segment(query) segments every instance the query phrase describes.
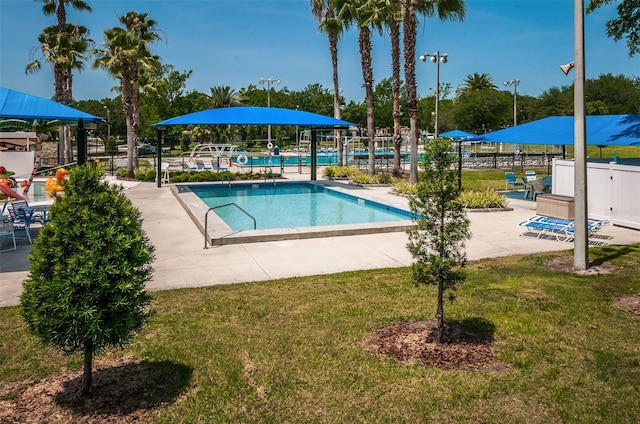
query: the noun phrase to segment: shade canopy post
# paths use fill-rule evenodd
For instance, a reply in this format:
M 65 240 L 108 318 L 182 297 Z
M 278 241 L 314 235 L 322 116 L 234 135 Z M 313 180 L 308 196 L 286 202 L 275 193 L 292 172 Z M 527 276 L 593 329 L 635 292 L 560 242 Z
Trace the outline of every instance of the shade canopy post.
M 77 163 L 81 166 L 85 164 L 87 160 L 87 149 L 86 132 L 84 128 L 83 118 L 78 119 L 77 138 Z
M 315 128 L 311 128 L 311 140 L 310 144 L 311 154 L 311 180 L 313 181 L 317 180 L 316 166 L 317 164 L 317 136 Z

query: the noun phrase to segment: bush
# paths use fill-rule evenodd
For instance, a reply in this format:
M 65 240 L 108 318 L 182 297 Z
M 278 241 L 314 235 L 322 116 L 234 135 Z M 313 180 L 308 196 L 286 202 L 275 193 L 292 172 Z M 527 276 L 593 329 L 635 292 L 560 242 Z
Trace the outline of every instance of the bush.
M 408 180 L 399 179 L 394 181 L 393 185 L 392 190 L 395 194 L 406 196 L 411 195 L 415 195 L 417 192 L 417 187 L 415 184 L 411 184 Z
M 151 279 L 154 248 L 142 228 L 139 212 L 126 197 L 121 186 L 99 181 L 104 170 L 87 165 L 71 169 L 65 185 L 65 195 L 57 197 L 50 211 L 51 221 L 42 227 L 29 255 L 30 272 L 23 284 L 23 290 L 20 297 L 21 313 L 29 330 L 45 343 L 60 349 L 66 353 L 84 353 L 84 371 L 82 383 L 82 395 L 90 395 L 93 356 L 109 347 L 119 347 L 131 341 L 133 334 L 142 328 L 152 312 L 150 308 L 151 298 L 144 289 L 145 283 Z
M 507 204 L 507 200 L 505 196 L 490 188 L 483 191 L 465 191 L 461 193 L 460 200 L 465 208 L 472 209 L 499 208 L 504 208 Z
M 356 167 L 344 166 L 327 166 L 323 171 L 323 175 L 328 178 L 349 178 L 353 176 L 361 173 Z

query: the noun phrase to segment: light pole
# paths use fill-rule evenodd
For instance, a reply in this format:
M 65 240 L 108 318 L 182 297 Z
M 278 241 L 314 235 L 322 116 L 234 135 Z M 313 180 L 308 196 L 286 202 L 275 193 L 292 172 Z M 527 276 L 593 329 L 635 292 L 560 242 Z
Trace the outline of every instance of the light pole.
M 579 270 L 589 269 L 588 230 L 587 162 L 586 147 L 587 143 L 586 130 L 585 67 L 584 0 L 574 0 L 574 61 L 566 65 L 559 66 L 566 76 L 572 68 L 574 72 L 574 202 L 575 208 L 574 231 L 574 269 Z
M 436 99 L 435 104 L 435 119 L 434 134 L 434 138 L 439 138 L 439 73 L 440 63 L 447 63 L 447 59 L 448 55 L 445 53 L 441 55 L 439 51 L 434 54 L 430 54 L 426 52 L 419 57 L 421 61 L 426 62 L 428 57 L 431 62 L 436 63 L 436 84 L 435 95 Z
M 267 106 L 270 107 L 270 88 L 273 83 L 280 85 L 281 81 L 280 79 L 273 79 L 270 77 L 266 78 L 260 78 L 259 83 L 261 85 L 267 84 Z M 267 146 L 271 145 L 271 125 L 268 125 L 268 141 Z
M 519 85 L 520 81 L 519 79 L 511 79 L 513 80 L 503 82 L 505 86 L 509 86 L 513 85 L 514 89 L 514 97 L 513 116 L 513 127 L 517 126 L 517 86 Z
M 107 132 L 108 130 L 107 140 L 104 141 L 103 146 L 106 153 L 106 143 L 108 143 L 110 138 L 111 131 L 110 130 L 111 127 L 110 112 L 109 108 L 105 105 L 103 105 L 103 108 L 106 110 L 107 114 Z

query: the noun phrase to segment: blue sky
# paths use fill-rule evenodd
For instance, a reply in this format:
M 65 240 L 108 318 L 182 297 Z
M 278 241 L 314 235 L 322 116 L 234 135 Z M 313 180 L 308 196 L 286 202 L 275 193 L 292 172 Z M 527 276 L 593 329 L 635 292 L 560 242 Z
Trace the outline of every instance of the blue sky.
M 210 93 L 210 87 L 227 85 L 237 90 L 257 83 L 260 78 L 279 78 L 283 83 L 275 89 L 301 90 L 314 82 L 332 89 L 331 61 L 326 36 L 318 32 L 317 23 L 311 13 L 308 0 L 233 0 L 129 1 L 85 0 L 93 7 L 93 13 L 68 11 L 68 21 L 88 26 L 96 43 L 102 43 L 104 30 L 118 25 L 118 17 L 131 10 L 149 13 L 157 22 L 165 40 L 154 46 L 154 53 L 180 71 L 193 70 L 186 89 Z M 573 84 L 572 74 L 567 77 L 559 70 L 559 65 L 572 61 L 574 48 L 573 0 L 467 0 L 467 14 L 464 22 L 442 22 L 432 19 L 421 23 L 418 34 L 417 53 L 441 51 L 449 55 L 449 62 L 440 66 L 440 83 L 451 83 L 453 89 L 464 82 L 466 76 L 475 72 L 489 74 L 497 85 L 505 89 L 502 82 L 519 78 L 518 93 L 537 96 L 547 89 Z M 44 27 L 55 23 L 55 17 L 45 17 L 41 11 L 42 3 L 31 0 L 0 0 L 0 84 L 5 87 L 48 98 L 53 95 L 53 80 L 50 68 L 44 67 L 37 75 L 25 75 L 24 68 L 32 59 L 30 52 L 37 44 L 37 37 Z M 616 15 L 615 5 L 609 5 L 585 17 L 586 78 L 595 78 L 604 73 L 640 76 L 640 57 L 629 58 L 624 41 L 616 42 L 605 35 L 605 22 Z M 340 85 L 346 100 L 363 101 L 364 95 L 356 29 L 343 34 L 339 44 L 339 69 Z M 117 83 L 101 70 L 92 70 L 88 64 L 85 71 L 74 76 L 74 96 L 77 100 L 115 97 L 110 89 Z M 374 78 L 377 82 L 390 76 L 390 44 L 386 37 L 375 36 L 373 50 Z M 422 97 L 431 94 L 435 84 L 436 64 L 417 61 L 418 92 Z

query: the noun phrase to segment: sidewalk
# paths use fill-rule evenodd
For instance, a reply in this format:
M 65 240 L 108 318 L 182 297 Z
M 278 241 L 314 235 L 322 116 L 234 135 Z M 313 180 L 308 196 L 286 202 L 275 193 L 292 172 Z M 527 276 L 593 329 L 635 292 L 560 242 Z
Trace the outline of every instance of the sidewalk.
M 167 186 L 158 189 L 155 183 L 118 182 L 127 186 L 126 195 L 142 213 L 144 228 L 156 248 L 153 279 L 146 285 L 150 291 L 260 281 L 291 277 L 336 273 L 346 271 L 410 266 L 412 259 L 406 247 L 407 235 L 402 232 L 228 245 L 204 249 L 204 238 Z M 541 239 L 519 237 L 518 223 L 535 214 L 535 203 L 511 199 L 509 205 L 514 210 L 501 212 L 469 213 L 472 235 L 466 246 L 468 260 L 475 260 L 484 258 L 572 249 L 574 244 Z M 18 304 L 22 281 L 28 276 L 29 264 L 27 256 L 31 246 L 22 240 L 17 250 L 2 253 L 0 259 L 0 307 Z M 608 244 L 627 244 L 640 242 L 640 231 L 607 225 L 599 234 L 611 237 Z M 393 204 L 406 204 L 406 199 L 390 194 L 388 187 L 373 187 L 358 191 L 361 196 Z M 309 175 L 285 174 L 288 179 L 309 180 Z

